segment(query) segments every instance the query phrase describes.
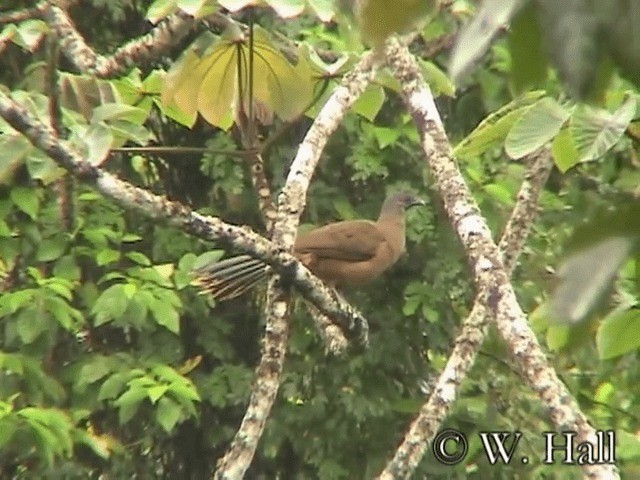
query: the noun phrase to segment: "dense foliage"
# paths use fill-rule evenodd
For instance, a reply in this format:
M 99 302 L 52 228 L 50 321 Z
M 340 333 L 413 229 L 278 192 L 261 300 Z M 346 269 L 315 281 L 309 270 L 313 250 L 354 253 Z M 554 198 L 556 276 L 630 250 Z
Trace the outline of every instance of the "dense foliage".
M 99 478 L 204 478 L 211 473 L 233 437 L 244 412 L 260 350 L 264 289 L 218 304 L 190 285 L 192 267 L 226 252 L 136 212 L 125 211 L 74 179 L 0 120 L 0 478 Z M 638 188 L 638 89 L 612 69 L 592 104 L 582 105 L 564 94 L 566 88 L 548 66 L 529 83 L 519 73 L 529 37 L 519 29 L 498 37 L 455 92 L 445 73 L 455 34 L 474 11 L 473 1 L 454 1 L 429 6 L 421 37 L 412 46 L 437 97 L 438 107 L 466 179 L 497 239 L 514 204 L 525 166 L 520 159 L 551 141 L 556 166 L 542 197 L 539 216 L 513 278 L 520 301 L 556 369 L 596 428 L 616 430 L 618 463 L 628 476 L 640 470 L 640 370 L 638 366 L 640 277 L 635 247 Z M 421 155 L 415 129 L 397 94 L 397 86 L 383 71 L 332 138 L 313 177 L 302 228 L 342 219 L 375 218 L 386 193 L 403 188 L 423 196 L 428 206 L 409 213 L 407 252 L 393 269 L 365 287 L 342 292 L 371 321 L 370 349 L 329 357 L 302 299 L 295 299 L 283 382 L 248 478 L 371 478 L 383 468 L 446 360 L 474 295 L 463 252 L 448 224 Z M 233 223 L 264 230 L 248 165 L 239 153 L 245 146 L 234 123 L 233 81 L 249 47 L 211 25 L 193 31 L 167 56 L 108 80 L 77 74 L 62 55 L 58 68 L 63 136 L 87 158 L 123 179 Z M 333 22 L 321 23 L 323 1 L 285 21 L 276 1 L 260 8 L 239 10 L 234 16 L 243 26 L 255 22 L 256 74 L 267 72 L 254 85 L 255 99 L 274 114 L 258 128 L 274 198 L 282 186 L 296 148 L 318 108 L 364 47 L 340 10 Z M 414 478 L 568 478 L 579 469 L 541 464 L 542 432 L 554 429 L 533 393 L 525 387 L 498 337 L 492 331 L 444 427 L 455 427 L 473 438 L 466 461 L 454 467 L 441 465 L 427 454 Z M 47 119 L 47 87 L 52 46 L 41 37 L 48 27 L 36 19 L 5 25 L 0 37 L 0 87 L 40 119 Z M 149 30 L 154 22 L 181 9 L 190 12 L 209 2 L 93 0 L 70 7 L 69 13 L 89 44 L 104 54 Z M 620 223 L 616 234 L 630 240 L 621 251 L 577 260 L 582 278 L 612 262 L 611 273 L 597 286 L 586 316 L 574 325 L 554 322 L 551 272 L 566 255 L 563 245 L 580 242 L 571 233 L 579 225 L 587 248 L 596 248 L 606 236 L 597 232 Z M 525 439 L 517 453 L 532 459 L 528 464 L 490 465 L 475 434 L 489 430 L 522 431 Z M 32 6 L 30 2 L 3 1 L 1 14 Z M 327 62 L 345 54 L 345 64 L 331 71 L 312 49 Z M 528 8 L 514 21 L 531 28 L 532 12 Z M 126 150 L 142 146 L 168 146 L 175 150 Z M 218 67 L 204 52 L 215 52 L 225 65 Z M 370 44 L 383 34 L 371 30 Z M 275 82 L 285 95 L 272 94 Z M 367 9 L 359 19 L 366 29 Z M 212 79 L 199 74 L 213 68 Z

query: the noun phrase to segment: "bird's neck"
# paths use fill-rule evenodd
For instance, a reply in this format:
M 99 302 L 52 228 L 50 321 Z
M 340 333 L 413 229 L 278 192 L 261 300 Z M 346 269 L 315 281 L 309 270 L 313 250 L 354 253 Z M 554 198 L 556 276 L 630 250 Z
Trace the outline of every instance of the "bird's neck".
M 405 219 L 404 212 L 396 213 L 386 212 L 382 212 L 378 218 L 377 223 L 384 234 L 388 242 L 393 245 L 398 257 L 400 256 L 405 249 Z

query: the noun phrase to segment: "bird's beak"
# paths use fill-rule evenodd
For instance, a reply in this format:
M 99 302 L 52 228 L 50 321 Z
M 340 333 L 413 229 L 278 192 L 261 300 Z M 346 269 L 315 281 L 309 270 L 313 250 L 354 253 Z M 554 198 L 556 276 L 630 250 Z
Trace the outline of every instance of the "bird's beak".
M 413 198 L 410 203 L 405 207 L 408 208 L 419 205 L 424 206 L 426 205 L 426 202 L 422 199 L 418 197 L 413 197 Z

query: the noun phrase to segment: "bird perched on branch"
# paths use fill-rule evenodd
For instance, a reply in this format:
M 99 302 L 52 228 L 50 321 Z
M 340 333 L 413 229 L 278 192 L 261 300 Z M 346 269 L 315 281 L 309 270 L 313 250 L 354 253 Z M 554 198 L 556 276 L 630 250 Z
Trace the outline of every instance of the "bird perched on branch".
M 377 221 L 365 220 L 351 220 L 332 223 L 299 235 L 294 244 L 293 255 L 319 278 L 331 286 L 363 284 L 373 279 L 394 264 L 405 250 L 405 210 L 416 205 L 425 205 L 425 201 L 405 191 L 388 196 L 383 204 Z M 270 268 L 260 260 L 247 255 L 239 255 L 207 265 L 196 270 L 194 283 L 219 300 L 229 299 L 238 296 L 263 280 L 267 275 Z

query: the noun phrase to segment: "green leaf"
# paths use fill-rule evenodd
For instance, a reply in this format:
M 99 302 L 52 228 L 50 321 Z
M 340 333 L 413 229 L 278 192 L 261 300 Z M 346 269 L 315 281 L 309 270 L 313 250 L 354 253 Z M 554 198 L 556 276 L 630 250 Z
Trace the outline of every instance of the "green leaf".
M 182 410 L 179 404 L 167 397 L 160 398 L 156 412 L 156 420 L 167 433 L 170 433 L 182 416 Z
M 114 405 L 119 408 L 119 421 L 121 425 L 127 423 L 136 413 L 139 408 L 141 402 L 148 397 L 146 389 L 142 388 L 137 388 L 135 389 L 129 389 L 116 400 L 114 401 Z
M 168 385 L 157 385 L 155 386 L 149 387 L 147 390 L 149 398 L 154 405 L 164 394 L 165 394 L 168 389 Z
M 510 206 L 514 205 L 514 200 L 513 195 L 511 191 L 508 187 L 501 183 L 494 183 L 483 186 L 483 190 L 491 196 L 495 200 L 505 205 Z
M 450 59 L 449 72 L 455 84 L 459 84 L 461 79 L 470 72 L 475 64 L 487 50 L 494 36 L 509 23 L 511 19 L 525 2 L 521 0 L 494 0 L 483 2 L 473 19 L 465 26 L 459 34 Z
M 354 103 L 352 108 L 357 113 L 371 122 L 373 122 L 385 101 L 386 95 L 383 88 L 377 85 L 372 85 L 370 84 L 358 98 Z
M 522 95 L 512 101 L 489 115 L 464 139 L 454 148 L 453 153 L 457 158 L 472 158 L 480 155 L 489 149 L 498 145 L 505 139 L 508 133 L 517 120 L 536 102 L 545 96 L 545 91 L 534 91 Z
M 180 327 L 180 318 L 178 312 L 171 304 L 159 299 L 155 299 L 154 301 L 149 301 L 147 305 L 151 312 L 153 317 L 158 324 L 163 326 L 173 333 L 179 333 Z
M 76 385 L 81 388 L 83 388 L 90 384 L 94 383 L 108 375 L 112 371 L 113 363 L 109 358 L 103 355 L 94 355 L 80 370 L 76 381 Z
M 29 308 L 21 311 L 18 317 L 16 328 L 21 341 L 25 344 L 30 344 L 36 340 L 41 334 L 49 329 L 47 319 L 48 318 L 35 308 Z
M 583 162 L 597 159 L 603 155 L 618 142 L 636 113 L 636 99 L 631 95 L 620 108 L 613 113 L 585 105 L 578 106 L 572 118 L 570 129 L 575 146 L 579 154 L 579 161 Z
M 587 247 L 580 249 L 566 258 L 558 270 L 558 275 L 560 282 L 555 291 L 552 300 L 552 308 L 561 321 L 572 323 L 577 323 L 588 317 L 598 305 L 606 293 L 610 290 L 614 278 L 622 263 L 628 255 L 634 243 L 633 237 L 612 236 L 593 243 Z
M 420 59 L 418 59 L 422 75 L 433 91 L 434 96 L 445 95 L 449 97 L 455 97 L 455 86 L 446 73 L 436 66 L 433 62 Z
M 629 310 L 614 313 L 603 320 L 598 330 L 596 338 L 598 351 L 600 359 L 607 360 L 624 354 L 636 350 L 640 348 L 640 309 L 633 308 Z
M 141 108 L 121 103 L 105 103 L 93 109 L 91 123 L 97 123 L 118 120 L 124 120 L 128 122 L 140 125 L 147 119 L 147 112 Z
M 43 240 L 38 247 L 36 255 L 37 260 L 41 262 L 49 262 L 60 258 L 66 251 L 68 244 L 67 236 L 61 235 L 57 235 L 53 237 Z
M 27 214 L 32 220 L 36 220 L 39 209 L 39 199 L 36 190 L 24 187 L 15 187 L 11 189 L 10 197 L 14 205 L 23 212 Z
M 116 398 L 124 389 L 131 376 L 130 372 L 118 372 L 110 376 L 101 386 L 98 393 L 98 400 L 106 400 Z
M 359 24 L 361 37 L 365 43 L 371 46 L 381 45 L 386 38 L 395 33 L 407 33 L 418 26 L 435 7 L 437 2 L 422 0 L 398 0 L 394 8 L 390 8 L 388 0 L 360 0 L 355 3 L 355 14 Z
M 102 266 L 112 263 L 117 262 L 120 258 L 120 251 L 108 248 L 106 248 L 99 251 L 95 257 L 97 265 Z
M 129 302 L 129 298 L 126 294 L 125 289 L 123 284 L 117 284 L 108 288 L 99 296 L 90 312 L 95 316 L 94 326 L 99 326 L 122 316 L 127 308 Z
M 571 93 L 579 98 L 584 98 L 594 85 L 600 57 L 598 30 L 598 22 L 588 2 L 581 0 L 565 0 L 561 2 L 554 0 L 539 0 L 538 5 L 540 28 L 544 33 L 548 53 L 553 64 L 566 84 Z
M 511 158 L 518 159 L 536 151 L 557 135 L 563 125 L 569 117 L 569 112 L 558 104 L 553 98 L 545 97 L 536 103 L 519 117 L 511 129 L 506 137 L 505 148 L 506 152 Z
M 139 252 L 129 252 L 125 254 L 125 257 L 138 264 L 138 265 L 149 266 L 151 265 L 151 262 L 147 256 Z
M 82 137 L 82 140 L 85 148 L 83 149 L 85 158 L 91 165 L 100 166 L 108 156 L 109 152 L 112 147 L 114 139 L 110 128 L 105 124 L 101 122 L 99 123 L 92 123 Z
M 571 133 L 568 128 L 563 128 L 553 140 L 551 149 L 554 162 L 562 174 L 579 162 L 579 154 L 575 147 Z
M 542 47 L 542 38 L 535 3 L 530 3 L 517 16 L 510 25 L 507 38 L 510 52 L 511 66 L 509 71 L 511 82 L 518 94 L 533 88 L 540 88 L 544 83 L 547 77 L 547 60 Z

